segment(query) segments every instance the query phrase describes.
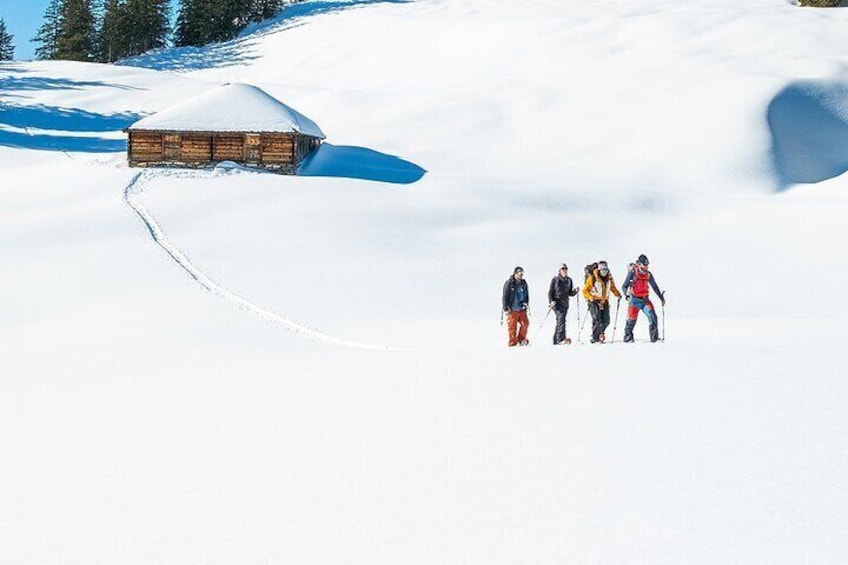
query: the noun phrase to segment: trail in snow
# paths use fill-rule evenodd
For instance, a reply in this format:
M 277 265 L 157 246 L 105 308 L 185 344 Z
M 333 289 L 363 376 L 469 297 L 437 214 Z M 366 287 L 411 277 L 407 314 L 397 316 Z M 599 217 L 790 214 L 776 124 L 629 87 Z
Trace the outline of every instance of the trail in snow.
M 230 291 L 209 277 L 190 261 L 169 239 L 161 227 L 152 215 L 141 203 L 138 198 L 147 182 L 155 174 L 151 171 L 144 171 L 136 174 L 124 190 L 124 201 L 142 219 L 152 238 L 176 263 L 204 288 L 245 310 L 250 312 L 299 336 L 317 341 L 323 344 L 357 349 L 380 350 L 393 350 L 391 347 L 356 342 L 335 337 L 278 314 L 266 308 L 261 307 Z

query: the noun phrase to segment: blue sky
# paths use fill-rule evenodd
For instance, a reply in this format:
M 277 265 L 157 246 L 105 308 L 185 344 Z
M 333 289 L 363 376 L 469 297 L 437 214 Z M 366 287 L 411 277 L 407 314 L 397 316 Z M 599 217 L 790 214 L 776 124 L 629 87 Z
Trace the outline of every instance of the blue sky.
M 34 51 L 37 45 L 29 41 L 41 25 L 44 12 L 50 0 L 3 0 L 0 4 L 0 18 L 4 19 L 8 31 L 14 36 L 15 54 L 15 59 L 21 60 L 34 58 Z

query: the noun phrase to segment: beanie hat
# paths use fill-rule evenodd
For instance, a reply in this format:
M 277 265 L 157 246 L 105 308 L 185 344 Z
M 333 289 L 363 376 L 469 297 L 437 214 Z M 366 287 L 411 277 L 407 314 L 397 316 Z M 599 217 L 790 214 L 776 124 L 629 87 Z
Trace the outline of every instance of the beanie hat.
M 524 271 L 522 267 L 520 266 L 516 266 L 514 270 L 513 274 L 517 274 L 518 272 L 522 272 Z
M 648 266 L 649 262 L 649 261 L 645 254 L 641 254 L 637 259 L 637 263 Z
M 560 268 L 562 269 L 566 269 L 567 271 L 568 267 L 566 263 L 562 263 Z

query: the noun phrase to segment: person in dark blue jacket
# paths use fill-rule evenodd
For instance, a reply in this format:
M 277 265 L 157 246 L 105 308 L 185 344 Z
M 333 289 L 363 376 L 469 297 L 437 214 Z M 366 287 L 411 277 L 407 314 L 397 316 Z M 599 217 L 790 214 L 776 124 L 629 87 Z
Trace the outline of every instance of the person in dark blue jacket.
M 572 279 L 568 275 L 568 268 L 567 264 L 563 263 L 560 268 L 558 273 L 551 281 L 548 294 L 550 308 L 553 309 L 556 315 L 556 325 L 553 337 L 553 345 L 571 344 L 571 339 L 566 337 L 566 319 L 569 306 L 569 298 L 577 295 L 579 289 L 574 286 Z
M 523 267 L 518 266 L 514 268 L 514 273 L 506 281 L 503 288 L 502 303 L 503 312 L 506 313 L 510 347 L 518 345 L 523 346 L 529 345 L 527 338 L 529 323 L 527 312 L 529 301 L 529 289 L 524 277 Z

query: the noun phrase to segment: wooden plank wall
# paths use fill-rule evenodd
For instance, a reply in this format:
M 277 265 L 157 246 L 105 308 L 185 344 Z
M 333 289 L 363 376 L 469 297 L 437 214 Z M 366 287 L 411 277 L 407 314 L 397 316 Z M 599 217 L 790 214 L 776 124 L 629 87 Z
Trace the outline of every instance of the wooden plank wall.
M 287 133 L 244 134 L 240 133 L 218 133 L 136 132 L 129 132 L 128 149 L 130 164 L 147 164 L 197 166 L 204 166 L 216 162 L 227 160 L 292 174 L 307 155 L 321 144 L 321 140 L 313 137 Z
M 213 159 L 216 161 L 223 161 L 227 160 L 241 163 L 244 162 L 245 152 L 245 134 L 215 134 L 213 148 Z
M 208 163 L 212 161 L 212 134 L 199 134 L 191 133 L 191 134 L 181 134 L 180 161 L 188 163 Z
M 261 155 L 261 159 L 263 163 L 271 165 L 282 165 L 293 164 L 294 152 L 294 147 L 293 136 L 286 134 L 261 134 L 261 140 L 262 150 Z
M 162 161 L 164 152 L 162 134 L 157 132 L 130 132 L 130 138 L 129 149 L 131 161 Z
M 295 164 L 299 165 L 311 152 L 319 147 L 321 143 L 320 139 L 314 137 L 302 136 L 297 136 L 295 143 Z

